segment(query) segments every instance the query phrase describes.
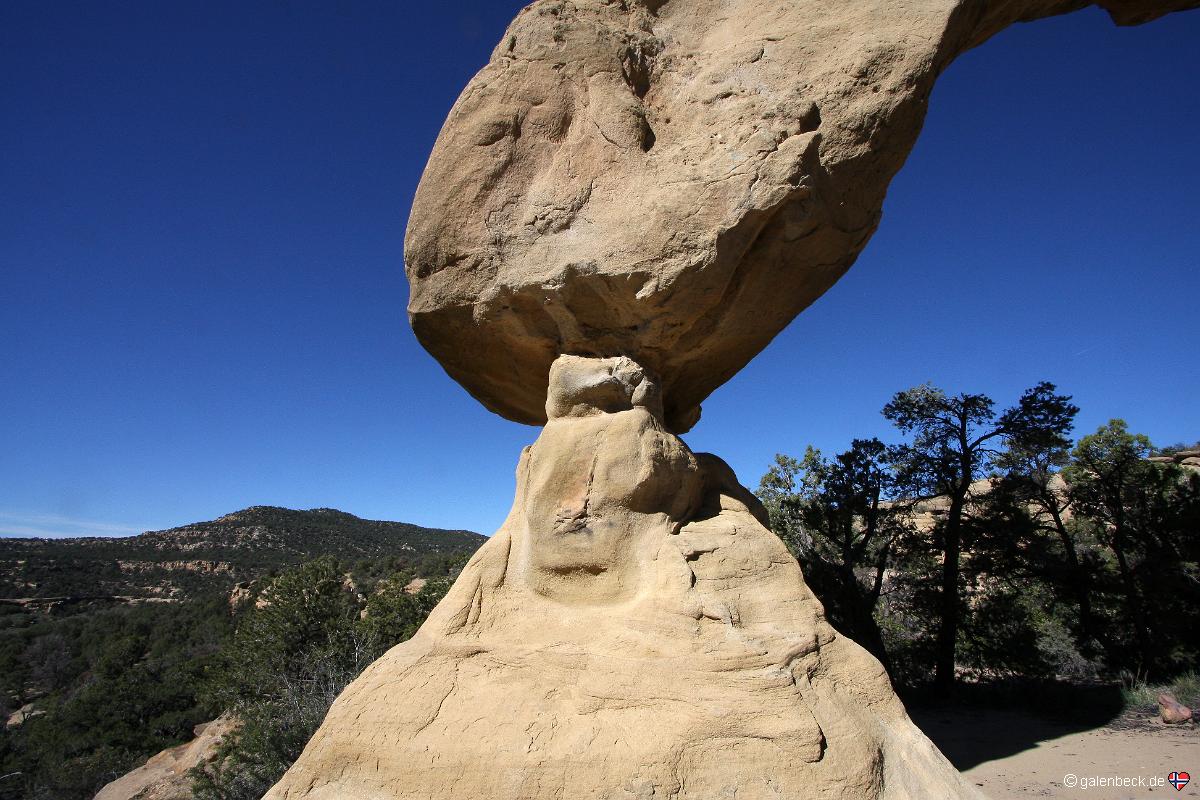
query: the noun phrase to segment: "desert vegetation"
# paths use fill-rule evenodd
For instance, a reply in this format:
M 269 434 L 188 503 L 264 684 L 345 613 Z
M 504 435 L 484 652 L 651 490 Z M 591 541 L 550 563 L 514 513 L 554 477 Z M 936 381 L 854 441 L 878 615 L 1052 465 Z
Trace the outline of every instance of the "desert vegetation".
M 1195 444 L 1158 448 L 1117 418 L 1073 442 L 1070 437 L 1077 407 L 1046 382 L 1027 390 L 1013 406 L 998 411 L 992 399 L 980 394 L 951 394 L 927 385 L 897 393 L 882 412 L 897 427 L 897 441 L 854 440 L 844 452 L 828 457 L 810 446 L 799 459 L 779 454 L 757 490 L 769 511 L 773 527 L 795 554 L 835 626 L 875 652 L 901 687 L 932 683 L 944 691 L 964 682 L 1023 680 L 1123 681 L 1134 696 L 1149 682 L 1168 682 L 1193 671 L 1200 653 L 1192 632 L 1200 628 L 1200 471 L 1191 466 Z
M 436 531 L 402 523 L 378 522 L 327 509 L 309 511 L 256 507 L 208 522 L 121 539 L 47 540 L 0 539 L 0 709 L 8 725 L 0 728 L 0 799 L 83 800 L 159 751 L 192 738 L 194 726 L 231 711 L 243 724 L 199 780 L 207 797 L 261 797 L 256 779 L 270 782 L 297 754 L 342 686 L 390 645 L 410 636 L 448 585 L 447 580 L 485 538 L 465 531 Z M 196 563 L 229 565 L 227 569 L 196 570 Z M 129 563 L 152 564 L 152 568 L 129 570 Z
M 214 761 L 195 770 L 195 796 L 201 800 L 230 800 L 261 797 L 294 761 L 344 687 L 390 647 L 411 637 L 450 586 L 449 577 L 430 579 L 414 591 L 401 579 L 387 579 L 368 597 L 352 590 L 334 558 L 326 557 L 302 565 L 269 583 L 242 619 L 203 690 L 210 707 L 234 714 L 242 726 L 221 745 Z

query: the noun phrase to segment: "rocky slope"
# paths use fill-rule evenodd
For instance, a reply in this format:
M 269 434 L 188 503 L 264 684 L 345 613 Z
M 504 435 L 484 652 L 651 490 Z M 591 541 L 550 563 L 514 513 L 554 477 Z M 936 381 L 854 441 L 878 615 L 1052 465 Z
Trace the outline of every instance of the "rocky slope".
M 194 740 L 163 751 L 149 759 L 145 764 L 103 787 L 93 800 L 193 800 L 192 781 L 189 771 L 212 758 L 223 739 L 237 728 L 237 721 L 227 714 L 211 722 L 196 726 Z

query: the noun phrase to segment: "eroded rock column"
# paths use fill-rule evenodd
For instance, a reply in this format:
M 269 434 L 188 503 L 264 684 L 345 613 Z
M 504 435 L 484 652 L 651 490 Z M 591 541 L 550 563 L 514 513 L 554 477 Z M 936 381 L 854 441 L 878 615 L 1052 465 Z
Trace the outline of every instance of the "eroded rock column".
M 769 798 L 969 798 L 977 795 L 909 720 L 877 661 L 831 628 L 784 545 L 763 526 L 762 508 L 718 458 L 693 452 L 663 425 L 659 387 L 653 376 L 629 359 L 561 356 L 550 369 L 546 427 L 520 458 L 515 502 L 507 521 L 466 567 L 452 590 L 413 639 L 390 650 L 343 693 L 302 756 L 267 798 L 457 799 L 646 798 L 765 800 Z

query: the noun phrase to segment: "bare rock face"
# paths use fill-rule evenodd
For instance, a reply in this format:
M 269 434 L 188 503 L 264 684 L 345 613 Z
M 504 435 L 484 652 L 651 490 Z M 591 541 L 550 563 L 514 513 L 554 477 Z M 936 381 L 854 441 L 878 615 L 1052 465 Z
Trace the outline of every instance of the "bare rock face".
M 237 729 L 239 723 L 235 718 L 225 715 L 213 721 L 196 726 L 194 740 L 163 751 L 152 757 L 143 765 L 103 787 L 93 800 L 193 800 L 192 781 L 189 772 L 192 768 L 202 765 L 211 759 L 224 739 Z
M 516 501 L 504 526 L 478 553 L 417 635 L 376 662 L 341 695 L 299 760 L 267 797 L 271 800 L 463 800 L 774 799 L 976 798 L 977 794 L 909 720 L 878 661 L 831 628 L 784 545 L 763 526 L 763 509 L 717 457 L 693 452 L 662 423 L 657 381 L 631 360 L 563 357 L 551 368 L 546 428 L 520 458 Z
M 765 528 L 762 508 L 719 458 L 693 453 L 676 434 L 694 423 L 701 403 L 848 268 L 876 227 L 886 187 L 916 139 L 933 79 L 954 56 L 1013 22 L 1084 7 L 1078 0 L 539 0 L 524 10 L 451 112 L 420 184 L 406 239 L 411 319 L 418 337 L 449 373 L 494 412 L 545 428 L 519 460 L 515 503 L 503 527 L 480 549 L 417 635 L 370 666 L 335 702 L 320 729 L 266 800 L 968 800 L 979 796 L 910 721 L 877 660 L 833 630 L 782 542 Z M 1142 21 L 1200 0 L 1101 0 L 1119 23 Z
M 560 353 L 630 356 L 662 377 L 667 426 L 680 433 L 696 421 L 700 402 L 735 373 L 846 271 L 877 227 L 887 186 L 916 142 L 934 80 L 953 58 L 1010 24 L 1089 6 L 1081 0 L 854 0 L 537 0 L 519 14 L 484 67 L 457 101 L 437 141 L 417 193 L 406 237 L 405 259 L 412 290 L 409 313 L 418 338 L 451 375 L 492 411 L 519 422 L 541 424 L 549 366 Z M 1119 24 L 1132 24 L 1197 4 L 1196 0 L 1100 0 Z
M 1192 709 L 1180 703 L 1174 695 L 1164 692 L 1159 695 L 1157 699 L 1160 717 L 1165 724 L 1183 724 L 1191 722 L 1193 718 L 1193 713 Z

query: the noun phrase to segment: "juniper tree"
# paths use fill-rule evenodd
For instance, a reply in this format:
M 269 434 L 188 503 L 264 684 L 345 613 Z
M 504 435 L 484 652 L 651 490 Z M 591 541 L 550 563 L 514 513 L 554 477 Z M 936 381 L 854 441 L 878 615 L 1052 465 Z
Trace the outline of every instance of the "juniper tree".
M 1016 404 L 997 415 L 992 399 L 982 394 L 947 395 L 942 389 L 926 384 L 897 393 L 883 410 L 883 415 L 912 439 L 895 451 L 900 480 L 915 497 L 945 497 L 950 505 L 938 531 L 942 558 L 938 610 L 939 623 L 935 644 L 935 683 L 945 688 L 954 685 L 956 647 L 962 608 L 960 578 L 965 513 L 974 483 L 990 474 L 997 459 L 1009 449 L 1041 450 L 1065 447 L 1077 408 L 1049 382 L 1042 382 L 1024 392 Z

